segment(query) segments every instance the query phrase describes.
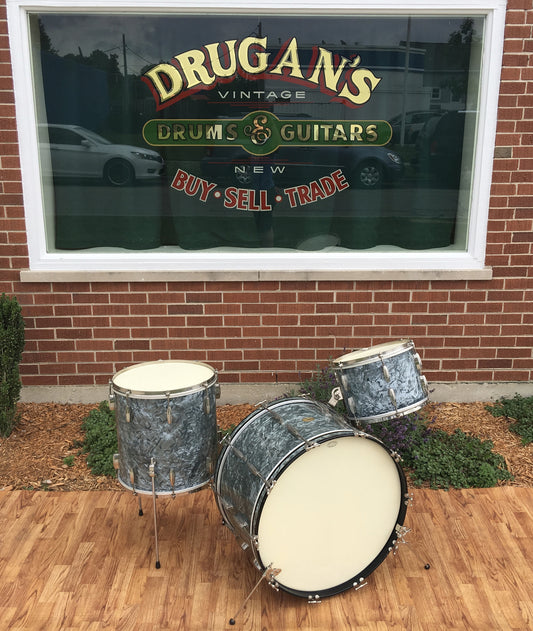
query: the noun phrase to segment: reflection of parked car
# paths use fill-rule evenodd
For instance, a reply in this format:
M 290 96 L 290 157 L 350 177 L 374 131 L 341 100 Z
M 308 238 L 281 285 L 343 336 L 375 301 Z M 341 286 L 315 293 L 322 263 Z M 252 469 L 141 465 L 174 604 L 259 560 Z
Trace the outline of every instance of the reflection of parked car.
M 436 182 L 449 186 L 458 186 L 462 167 L 463 146 L 466 111 L 449 111 L 440 116 L 430 119 L 420 133 L 417 143 L 417 161 L 421 170 L 427 170 Z
M 363 146 L 357 147 L 342 147 L 328 146 L 322 147 L 284 146 L 272 154 L 263 158 L 254 157 L 241 149 L 229 147 L 211 147 L 202 161 L 202 172 L 205 177 L 220 185 L 231 185 L 243 187 L 254 187 L 254 183 L 262 177 L 264 182 L 267 177 L 277 186 L 282 187 L 306 184 L 313 180 L 330 174 L 332 170 L 341 168 L 350 185 L 368 189 L 378 188 L 386 182 L 392 182 L 400 176 L 403 170 L 401 158 L 394 152 L 384 147 Z
M 442 115 L 442 112 L 437 110 L 422 110 L 418 111 L 409 111 L 405 113 L 404 137 L 404 144 L 415 144 L 418 136 L 425 124 L 433 117 Z M 397 144 L 401 142 L 402 119 L 404 115 L 399 114 L 389 120 L 389 122 L 393 130 L 393 143 Z
M 62 177 L 75 177 L 102 178 L 108 183 L 114 186 L 123 186 L 131 184 L 137 179 L 157 178 L 163 173 L 164 165 L 162 157 L 153 150 L 127 145 L 114 144 L 94 132 L 76 125 L 51 125 L 39 125 L 40 150 L 43 156 L 41 167 L 46 174 L 46 166 L 49 162 L 44 152 L 49 152 L 53 176 Z

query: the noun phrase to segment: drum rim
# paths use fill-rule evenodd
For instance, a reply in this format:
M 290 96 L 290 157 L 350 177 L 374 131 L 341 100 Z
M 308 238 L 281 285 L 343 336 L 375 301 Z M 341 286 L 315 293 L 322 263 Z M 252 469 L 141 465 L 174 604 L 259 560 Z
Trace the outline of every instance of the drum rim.
M 422 408 L 428 401 L 430 397 L 426 396 L 418 401 L 402 408 L 392 411 L 388 411 L 382 414 L 365 417 L 352 416 L 348 416 L 349 421 L 363 421 L 368 423 L 377 422 L 382 422 L 405 416 L 415 412 Z
M 402 338 L 402 339 L 390 342 L 386 342 L 374 346 L 359 348 L 343 355 L 333 360 L 334 368 L 339 369 L 356 365 L 362 365 L 376 362 L 379 358 L 386 359 L 401 354 L 407 350 L 414 349 L 414 344 L 412 340 L 408 338 Z M 346 361 L 342 359 L 358 351 L 365 351 L 367 350 L 373 350 L 378 351 L 372 355 L 366 355 L 360 358 L 356 358 Z M 377 350 L 384 347 L 391 347 L 390 350 L 382 352 Z
M 215 494 L 215 499 L 224 520 L 229 529 L 235 534 L 240 534 L 233 527 L 231 520 L 223 505 L 220 486 L 221 482 L 220 478 L 221 472 L 228 457 L 232 441 L 240 435 L 250 423 L 260 415 L 269 412 L 264 408 L 258 407 L 243 419 L 220 443 L 224 445 L 218 456 L 213 477 L 213 486 Z M 340 415 L 331 408 L 312 399 L 300 396 L 292 396 L 276 399 L 268 404 L 269 408 L 273 408 L 289 402 L 298 402 L 309 403 L 318 408 L 325 407 L 336 416 L 344 420 Z M 300 443 L 282 457 L 264 478 L 269 483 L 277 471 L 279 475 L 292 462 L 293 457 L 284 468 L 279 469 L 287 460 L 289 456 L 299 451 L 305 452 L 305 444 Z M 346 422 L 346 426 L 323 432 L 312 437 L 313 441 L 319 438 L 324 438 L 330 435 L 342 437 L 361 433 Z M 250 514 L 250 522 L 246 531 L 251 543 L 253 539 L 253 524 L 258 500 L 266 489 L 266 484 L 262 481 L 260 490 L 254 500 L 254 504 Z M 342 436 L 338 436 L 338 432 L 343 432 Z M 323 439 L 320 443 L 327 442 Z M 254 557 L 257 555 L 254 550 Z
M 185 394 L 201 391 L 211 386 L 217 382 L 218 376 L 217 372 L 213 367 L 206 363 L 189 360 L 155 360 L 133 364 L 122 369 L 114 374 L 110 382 L 114 392 L 129 396 L 136 398 L 150 399 L 171 398 Z M 209 379 L 187 387 L 176 388 L 169 390 L 157 390 L 147 391 L 130 389 L 116 384 L 115 380 L 118 376 L 141 366 L 156 365 L 160 365 L 161 363 L 188 364 L 192 364 L 204 367 L 210 370 L 212 374 Z
M 319 599 L 335 595 L 352 588 L 357 587 L 361 579 L 367 578 L 385 559 L 394 546 L 394 542 L 398 538 L 396 528 L 403 525 L 407 510 L 408 485 L 405 473 L 397 460 L 392 455 L 392 451 L 377 437 L 354 428 L 352 434 L 348 431 L 343 437 L 352 436 L 358 438 L 369 439 L 378 444 L 389 454 L 398 472 L 400 484 L 400 505 L 394 528 L 380 551 L 368 565 L 355 575 L 343 583 L 310 593 L 308 590 L 301 590 L 287 586 L 277 580 L 275 586 L 298 597 Z M 252 542 L 257 535 L 260 518 L 264 504 L 268 496 L 264 483 L 257 497 L 250 519 L 249 532 Z M 252 548 L 254 557 L 260 568 L 261 572 L 267 569 L 262 560 L 258 549 L 254 544 Z M 277 472 L 278 477 L 282 475 L 294 459 L 293 459 Z M 324 439 L 320 444 L 328 442 Z M 284 458 L 283 463 L 288 459 Z

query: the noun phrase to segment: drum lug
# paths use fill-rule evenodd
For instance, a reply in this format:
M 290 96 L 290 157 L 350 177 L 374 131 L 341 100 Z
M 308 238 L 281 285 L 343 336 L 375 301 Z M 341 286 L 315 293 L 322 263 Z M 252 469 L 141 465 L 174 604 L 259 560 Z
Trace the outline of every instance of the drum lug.
M 204 398 L 203 405 L 204 413 L 208 415 L 209 415 L 211 411 L 211 404 L 209 396 L 209 392 L 206 387 L 204 391 Z
M 126 419 L 125 419 L 127 423 L 130 423 L 131 419 L 130 397 L 130 392 L 129 390 L 126 394 Z
M 397 401 L 394 389 L 393 388 L 389 388 L 388 393 L 390 399 L 395 408 L 397 409 Z
M 113 466 L 115 470 L 118 470 L 120 466 L 119 463 L 119 455 L 120 454 L 116 453 L 114 454 L 113 455 Z
M 418 370 L 419 373 L 421 373 L 422 367 L 422 363 L 420 355 L 418 353 L 414 353 L 413 355 L 413 359 L 417 370 Z
M 429 394 L 429 386 L 426 377 L 423 375 L 420 376 L 422 390 L 427 397 Z
M 330 406 L 335 407 L 337 403 L 343 399 L 343 396 L 340 388 L 338 387 L 337 387 L 333 389 L 331 393 L 331 397 L 328 403 Z
M 381 358 L 382 364 L 382 368 L 383 376 L 385 380 L 387 383 L 390 382 L 390 373 L 387 367 L 383 361 L 383 358 Z
M 170 394 L 171 393 L 167 392 L 165 393 L 167 405 L 166 410 L 166 416 L 167 422 L 170 426 L 172 423 L 172 412 L 170 404 Z
M 115 396 L 113 388 L 112 380 L 110 380 L 109 383 L 109 407 L 112 412 L 115 408 Z

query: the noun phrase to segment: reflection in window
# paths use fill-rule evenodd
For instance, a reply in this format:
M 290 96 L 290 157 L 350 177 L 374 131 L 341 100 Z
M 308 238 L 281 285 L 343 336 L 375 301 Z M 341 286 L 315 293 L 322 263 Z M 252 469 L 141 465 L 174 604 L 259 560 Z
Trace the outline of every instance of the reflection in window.
M 43 179 L 48 251 L 99 248 L 198 250 L 219 248 L 243 250 L 268 249 L 354 251 L 372 248 L 419 250 L 442 248 L 465 250 L 477 109 L 483 17 L 323 17 L 93 15 L 44 13 L 33 15 L 34 83 L 38 102 L 41 167 Z M 244 142 L 249 114 L 263 111 L 281 140 L 266 155 L 253 154 Z M 358 87 L 370 97 L 356 106 L 341 95 L 343 85 L 355 96 L 354 71 L 369 73 Z M 156 77 L 167 94 L 187 83 L 187 95 L 158 103 Z M 245 57 L 239 57 L 238 42 L 254 40 Z M 160 138 L 147 138 L 147 125 L 154 125 Z M 268 70 L 254 72 L 262 58 Z

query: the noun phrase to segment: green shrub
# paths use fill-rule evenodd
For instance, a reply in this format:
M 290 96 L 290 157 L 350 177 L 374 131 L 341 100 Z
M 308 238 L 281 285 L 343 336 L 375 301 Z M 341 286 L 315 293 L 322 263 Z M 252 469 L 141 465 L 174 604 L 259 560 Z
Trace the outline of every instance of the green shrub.
M 493 443 L 466 434 L 458 429 L 451 435 L 443 431 L 431 428 L 431 422 L 425 418 L 423 410 L 418 413 L 364 425 L 364 431 L 379 438 L 391 451 L 395 451 L 402 457 L 403 465 L 407 470 L 414 485 L 418 486 L 428 483 L 433 488 L 482 488 L 496 486 L 498 482 L 512 479 L 503 457 L 493 451 Z M 300 393 L 307 393 L 311 398 L 327 403 L 336 384 L 334 373 L 330 365 L 314 373 L 312 377 L 301 384 Z M 342 407 L 337 406 L 337 410 L 342 413 Z
M 16 422 L 16 404 L 20 396 L 21 384 L 19 370 L 19 364 L 21 360 L 24 346 L 24 323 L 20 307 L 16 298 L 9 298 L 3 293 L 0 299 L 0 436 L 9 436 Z
M 302 382 L 298 392 L 298 396 L 304 394 L 317 401 L 328 403 L 331 398 L 333 389 L 339 386 L 333 369 L 331 365 L 322 368 L 317 367 L 317 371 L 312 374 L 311 377 Z M 335 407 L 337 412 L 344 414 L 346 409 L 343 401 L 339 401 Z
M 98 476 L 103 475 L 116 477 L 116 472 L 113 465 L 113 456 L 118 450 L 117 434 L 115 418 L 114 412 L 110 410 L 107 401 L 103 401 L 97 409 L 92 410 L 82 423 L 82 428 L 85 432 L 85 438 L 83 451 L 88 454 L 87 463 L 93 474 Z
M 494 417 L 504 416 L 514 421 L 509 427 L 509 429 L 520 436 L 524 445 L 533 442 L 533 396 L 526 397 L 516 394 L 512 399 L 502 398 L 497 401 L 493 406 L 486 406 L 486 408 Z
M 512 476 L 507 469 L 504 458 L 499 454 L 493 452 L 493 443 L 487 440 L 483 441 L 476 437 L 468 435 L 458 429 L 451 435 L 441 430 L 433 430 L 428 441 L 419 447 L 415 447 L 410 455 L 410 464 L 412 468 L 412 480 L 415 485 L 420 485 L 427 481 L 431 488 L 483 488 L 496 486 L 499 480 L 511 480 Z

